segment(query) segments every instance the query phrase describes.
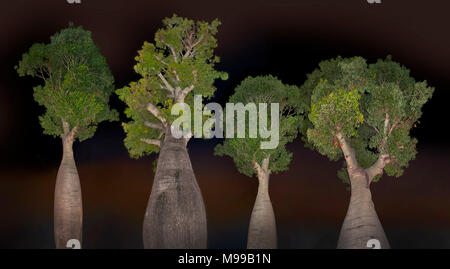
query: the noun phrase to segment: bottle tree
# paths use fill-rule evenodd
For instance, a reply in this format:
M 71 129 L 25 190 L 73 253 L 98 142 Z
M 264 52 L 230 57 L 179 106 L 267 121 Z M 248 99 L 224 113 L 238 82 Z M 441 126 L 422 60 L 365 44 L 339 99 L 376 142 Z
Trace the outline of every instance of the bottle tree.
M 298 133 L 299 116 L 297 112 L 299 97 L 299 91 L 297 87 L 284 84 L 277 78 L 270 76 L 248 77 L 235 89 L 235 93 L 230 97 L 229 102 L 235 104 L 242 103 L 248 107 L 253 105 L 261 111 L 260 103 L 267 103 L 267 114 L 263 110 L 261 115 L 267 115 L 267 121 L 262 123 L 260 115 L 258 129 L 272 130 L 278 132 L 279 142 L 275 148 L 265 148 L 261 146 L 264 141 L 272 140 L 260 134 L 251 139 L 248 128 L 257 120 L 249 114 L 244 117 L 245 122 L 239 122 L 239 116 L 233 111 L 231 116 L 237 119 L 238 124 L 234 132 L 238 132 L 237 128 L 245 128 L 245 138 L 238 138 L 236 134 L 231 138 L 227 138 L 224 143 L 216 146 L 215 154 L 219 156 L 228 156 L 232 158 L 239 171 L 249 177 L 256 175 L 258 180 L 258 190 L 249 225 L 247 248 L 252 249 L 260 249 L 277 248 L 277 236 L 275 216 L 269 194 L 269 179 L 271 174 L 287 170 L 293 154 L 287 151 L 286 144 L 294 139 Z M 271 107 L 272 102 L 279 104 L 276 113 L 279 117 L 278 126 L 274 120 Z M 227 108 L 226 113 L 231 113 Z
M 131 157 L 136 158 L 153 153 L 159 153 L 153 185 L 143 223 L 143 239 L 145 248 L 206 248 L 207 232 L 205 209 L 201 193 L 195 177 L 186 147 L 190 137 L 177 138 L 172 135 L 171 125 L 178 116 L 171 115 L 172 106 L 183 103 L 192 106 L 194 101 L 193 94 L 209 98 L 215 93 L 214 81 L 219 78 L 226 79 L 226 73 L 215 71 L 215 64 L 219 62 L 219 58 L 213 54 L 217 44 L 216 36 L 220 22 L 216 20 L 209 22 L 191 20 L 174 15 L 163 20 L 164 27 L 155 34 L 154 43 L 145 42 L 136 59 L 135 71 L 142 77 L 137 81 L 131 82 L 128 86 L 115 91 L 128 106 L 125 113 L 132 120 L 122 124 L 127 135 L 124 142 Z
M 57 248 L 66 248 L 69 239 L 75 239 L 82 242 L 82 200 L 80 182 L 74 158 L 72 146 L 75 140 L 83 141 L 93 136 L 99 123 L 106 120 L 116 120 L 117 112 L 109 108 L 108 103 L 110 95 L 114 89 L 113 78 L 105 59 L 101 54 L 99 49 L 92 40 L 91 33 L 80 27 L 75 27 L 71 24 L 68 28 L 64 29 L 52 36 L 49 44 L 36 43 L 23 56 L 16 69 L 20 76 L 28 75 L 42 80 L 44 84 L 34 87 L 34 99 L 41 105 L 45 107 L 45 114 L 39 117 L 44 134 L 62 138 L 63 152 L 62 160 L 57 174 L 54 201 L 54 235 Z
M 410 137 L 410 132 L 422 115 L 421 108 L 431 97 L 434 89 L 428 86 L 426 81 L 418 82 L 411 77 L 408 69 L 388 58 L 369 65 L 361 57 L 347 58 L 337 58 L 321 62 L 318 69 L 309 75 L 302 88 L 312 91 L 309 119 L 312 125 L 307 131 L 307 139 L 317 151 L 333 160 L 345 159 L 344 168 L 338 174 L 340 178 L 351 185 L 351 195 L 349 207 L 339 237 L 338 248 L 363 248 L 370 247 L 369 239 L 379 240 L 382 248 L 390 248 L 389 244 L 378 217 L 371 197 L 370 184 L 379 180 L 384 172 L 389 176 L 400 177 L 410 161 L 415 158 L 417 139 Z

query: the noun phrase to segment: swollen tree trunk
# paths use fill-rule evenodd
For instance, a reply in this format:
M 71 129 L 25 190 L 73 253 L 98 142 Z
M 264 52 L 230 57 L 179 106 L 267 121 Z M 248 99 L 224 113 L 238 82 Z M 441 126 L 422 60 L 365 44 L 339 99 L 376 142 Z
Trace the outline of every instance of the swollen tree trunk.
M 251 216 L 248 234 L 247 249 L 273 249 L 277 248 L 277 238 L 276 223 L 273 209 L 268 190 L 269 184 L 270 171 L 267 168 L 269 157 L 263 163 L 263 167 L 257 167 L 259 184 L 258 187 L 258 192 Z
M 340 233 L 338 244 L 338 248 L 344 249 L 367 248 L 372 248 L 369 240 L 374 239 L 379 240 L 381 249 L 390 248 L 389 243 L 386 237 L 385 233 L 376 213 L 370 190 L 367 174 L 365 170 L 360 168 L 349 172 L 351 187 L 351 195 L 349 207 Z
M 379 242 L 379 247 L 383 249 L 390 248 L 389 242 L 386 237 L 385 233 L 376 213 L 370 190 L 370 183 L 375 173 L 373 171 L 382 169 L 385 164 L 385 157 L 383 154 L 380 158 L 383 162 L 382 168 L 379 161 L 375 165 L 368 169 L 364 169 L 360 167 L 355 158 L 354 151 L 342 137 L 338 137 L 341 143 L 343 152 L 347 163 L 347 169 L 351 185 L 351 195 L 349 207 L 341 229 L 337 248 L 342 249 L 353 249 L 372 248 L 378 244 L 373 242 Z
M 144 219 L 143 228 L 143 234 L 144 248 L 175 248 L 179 249 L 206 248 L 207 240 L 207 229 L 205 209 L 200 189 L 197 183 L 186 147 L 186 143 L 184 139 L 177 139 L 172 136 L 169 127 L 166 134 L 160 150 L 159 157 L 154 180 Z
M 79 178 L 74 159 L 72 146 L 73 144 L 73 133 L 63 135 L 63 157 L 58 171 L 55 188 L 54 209 L 54 232 L 56 247 L 57 249 L 67 248 L 68 241 L 72 239 L 78 240 L 81 245 L 82 239 L 82 218 L 83 214 L 82 209 L 82 198 Z

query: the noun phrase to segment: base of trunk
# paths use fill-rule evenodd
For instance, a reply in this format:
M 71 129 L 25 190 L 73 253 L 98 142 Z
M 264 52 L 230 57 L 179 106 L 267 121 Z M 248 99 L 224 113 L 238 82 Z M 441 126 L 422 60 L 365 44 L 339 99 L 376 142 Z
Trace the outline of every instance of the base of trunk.
M 268 190 L 269 177 L 267 174 L 264 178 L 260 178 L 259 181 L 258 192 L 254 207 L 252 211 L 249 228 L 248 236 L 247 249 L 277 249 L 277 238 L 276 223 L 273 209 Z
M 342 249 L 359 249 L 379 247 L 383 249 L 391 248 L 382 226 L 379 220 L 373 203 L 371 194 L 367 179 L 366 173 L 363 170 L 354 172 L 350 175 L 351 185 L 351 197 L 349 206 L 340 234 L 337 248 Z
M 202 196 L 194 174 L 185 143 L 183 139 L 176 139 L 168 134 L 161 146 L 155 177 L 144 220 L 143 227 L 143 232 L 144 248 L 159 249 L 195 249 L 206 248 L 207 242 L 207 237 L 206 214 Z
M 62 162 L 59 168 L 55 187 L 54 210 L 54 232 L 56 248 L 60 249 L 73 248 L 73 242 L 79 243 L 81 248 L 82 236 L 82 220 L 83 216 L 81 188 L 78 174 L 73 156 L 72 147 L 72 142 L 63 142 L 64 149 Z

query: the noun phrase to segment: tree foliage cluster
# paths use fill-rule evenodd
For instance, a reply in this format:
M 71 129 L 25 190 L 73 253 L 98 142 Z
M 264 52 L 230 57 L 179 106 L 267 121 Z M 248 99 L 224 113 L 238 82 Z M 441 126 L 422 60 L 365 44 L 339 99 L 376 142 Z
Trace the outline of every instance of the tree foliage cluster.
M 36 43 L 23 56 L 16 69 L 20 76 L 27 75 L 41 79 L 44 83 L 34 88 L 34 98 L 41 105 L 45 107 L 45 114 L 39 117 L 45 134 L 61 137 L 64 133 L 64 122 L 68 124 L 71 130 L 76 130 L 73 135 L 81 141 L 93 136 L 99 123 L 106 120 L 112 121 L 117 119 L 117 112 L 108 107 L 109 96 L 114 90 L 114 80 L 105 59 L 101 54 L 99 49 L 92 40 L 91 32 L 85 30 L 81 27 L 70 26 L 52 36 L 49 44 Z
M 249 77 L 244 80 L 236 88 L 234 93 L 229 100 L 230 103 L 242 103 L 244 104 L 253 103 L 257 104 L 262 103 L 268 103 L 267 115 L 267 125 L 270 129 L 271 123 L 271 118 L 270 103 L 279 103 L 279 142 L 278 147 L 271 149 L 261 149 L 261 142 L 268 139 L 260 136 L 256 138 L 249 138 L 248 130 L 249 118 L 246 114 L 246 138 L 227 138 L 224 143 L 217 146 L 214 153 L 219 156 L 230 156 L 234 161 L 239 171 L 249 177 L 258 172 L 254 165 L 263 166 L 263 160 L 269 157 L 270 161 L 268 167 L 271 173 L 274 173 L 287 170 L 293 154 L 286 149 L 286 144 L 292 141 L 297 137 L 300 118 L 296 111 L 297 108 L 301 102 L 299 98 L 299 89 L 295 86 L 283 84 L 280 80 L 270 75 L 267 76 Z
M 124 142 L 130 153 L 131 157 L 137 158 L 150 153 L 159 151 L 159 147 L 168 127 L 178 116 L 172 116 L 171 111 L 174 104 L 183 102 L 192 107 L 194 99 L 193 95 L 201 95 L 205 98 L 212 97 L 216 89 L 213 84 L 216 79 L 227 79 L 227 73 L 215 71 L 215 66 L 221 59 L 214 54 L 217 43 L 216 36 L 220 23 L 217 19 L 210 23 L 202 21 L 195 21 L 175 16 L 163 20 L 164 27 L 156 32 L 153 43 L 145 42 L 135 59 L 136 63 L 134 69 L 141 77 L 138 81 L 132 82 L 127 86 L 116 91 L 120 99 L 127 103 L 126 116 L 132 120 L 123 124 L 127 136 Z
M 309 118 L 311 125 L 306 132 L 307 139 L 319 152 L 333 160 L 338 160 L 343 156 L 340 143 L 337 137 L 338 133 L 342 134 L 354 150 L 358 163 L 364 168 L 369 168 L 382 154 L 389 155 L 390 161 L 384 169 L 389 176 L 400 177 L 410 161 L 415 158 L 417 139 L 410 137 L 410 131 L 417 123 L 422 114 L 421 108 L 432 96 L 434 88 L 428 86 L 426 81 L 418 82 L 410 76 L 410 70 L 395 62 L 389 56 L 384 60 L 379 60 L 373 64 L 368 65 L 362 57 L 346 58 L 337 57 L 320 63 L 319 68 L 309 75 L 304 85 L 311 93 L 311 107 Z M 348 181 L 347 173 L 343 170 L 338 174 L 344 181 Z

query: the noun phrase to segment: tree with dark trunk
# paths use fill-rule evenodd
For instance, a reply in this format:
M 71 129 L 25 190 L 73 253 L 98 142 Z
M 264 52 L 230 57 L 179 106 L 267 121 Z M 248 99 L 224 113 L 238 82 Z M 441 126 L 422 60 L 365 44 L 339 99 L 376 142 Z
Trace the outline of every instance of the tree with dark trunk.
M 154 43 L 145 42 L 136 59 L 135 71 L 143 77 L 136 82 L 131 82 L 129 86 L 117 90 L 120 99 L 127 104 L 126 115 L 132 120 L 122 124 L 127 135 L 124 142 L 132 158 L 136 158 L 153 153 L 159 152 L 154 180 L 143 223 L 143 240 L 145 248 L 206 248 L 207 240 L 207 229 L 205 209 L 201 193 L 194 174 L 186 146 L 193 133 L 187 128 L 182 131 L 188 134 L 180 138 L 173 135 L 172 123 L 177 119 L 171 112 L 176 104 L 192 105 L 194 101 L 194 94 L 209 98 L 215 93 L 214 81 L 219 78 L 226 79 L 228 74 L 214 70 L 215 64 L 219 62 L 219 58 L 213 54 L 218 42 L 215 37 L 220 22 L 216 19 L 210 23 L 201 21 L 195 21 L 175 16 L 163 20 L 164 28 L 157 31 Z
M 33 44 L 28 53 L 24 54 L 16 69 L 20 76 L 29 75 L 43 80 L 44 84 L 34 88 L 34 98 L 38 103 L 46 108 L 45 114 L 39 118 L 45 133 L 62 139 L 63 155 L 56 179 L 54 202 L 54 232 L 56 248 L 66 248 L 69 240 L 74 239 L 82 243 L 82 200 L 80 183 L 73 152 L 73 143 L 76 139 L 82 141 L 93 136 L 99 123 L 106 120 L 117 120 L 117 112 L 109 108 L 108 104 L 110 96 L 114 89 L 113 78 L 105 59 L 92 40 L 90 32 L 84 30 L 80 27 L 76 28 L 71 25 L 67 28 L 52 36 L 50 44 Z
M 337 175 L 351 185 L 350 203 L 341 230 L 337 248 L 370 248 L 369 239 L 379 240 L 381 248 L 391 248 L 375 210 L 370 189 L 371 183 L 379 180 L 384 172 L 391 176 L 400 177 L 411 160 L 415 158 L 417 140 L 410 136 L 410 130 L 416 126 L 421 115 L 421 108 L 432 96 L 434 89 L 425 82 L 416 82 L 409 74 L 409 70 L 388 58 L 368 66 L 363 58 L 357 57 L 345 59 L 339 58 L 321 62 L 318 69 L 311 73 L 301 89 L 311 93 L 310 126 L 306 132 L 308 141 L 322 154 L 334 161 L 344 157 L 344 168 Z
M 271 139 L 260 136 L 250 137 L 250 128 L 256 129 L 256 115 L 252 115 L 252 111 L 248 111 L 248 118 L 245 112 L 240 115 L 234 111 L 226 111 L 226 113 L 232 113 L 231 117 L 237 119 L 237 128 L 245 128 L 245 138 L 227 138 L 223 144 L 219 144 L 215 149 L 215 154 L 221 156 L 226 155 L 231 157 L 240 172 L 250 177 L 256 174 L 258 181 L 258 190 L 249 225 L 247 248 L 252 249 L 272 249 L 277 248 L 277 236 L 275 216 L 269 194 L 269 179 L 271 174 L 287 170 L 293 154 L 286 150 L 286 144 L 297 137 L 299 117 L 296 113 L 296 103 L 299 99 L 299 91 L 297 87 L 285 85 L 273 76 L 263 76 L 259 77 L 250 77 L 246 79 L 235 89 L 235 93 L 230 98 L 229 102 L 235 104 L 242 103 L 247 108 L 255 107 L 254 114 L 257 106 L 261 109 L 260 103 L 264 103 L 271 108 L 266 118 L 268 122 L 261 122 L 261 114 L 260 116 L 259 129 L 269 129 L 276 132 L 280 140 L 274 148 L 262 148 L 262 142 Z M 272 103 L 277 103 L 278 107 L 275 112 L 271 106 Z M 236 134 L 240 130 L 235 130 Z M 260 111 L 263 115 L 265 112 Z M 273 116 L 277 117 L 276 121 Z

